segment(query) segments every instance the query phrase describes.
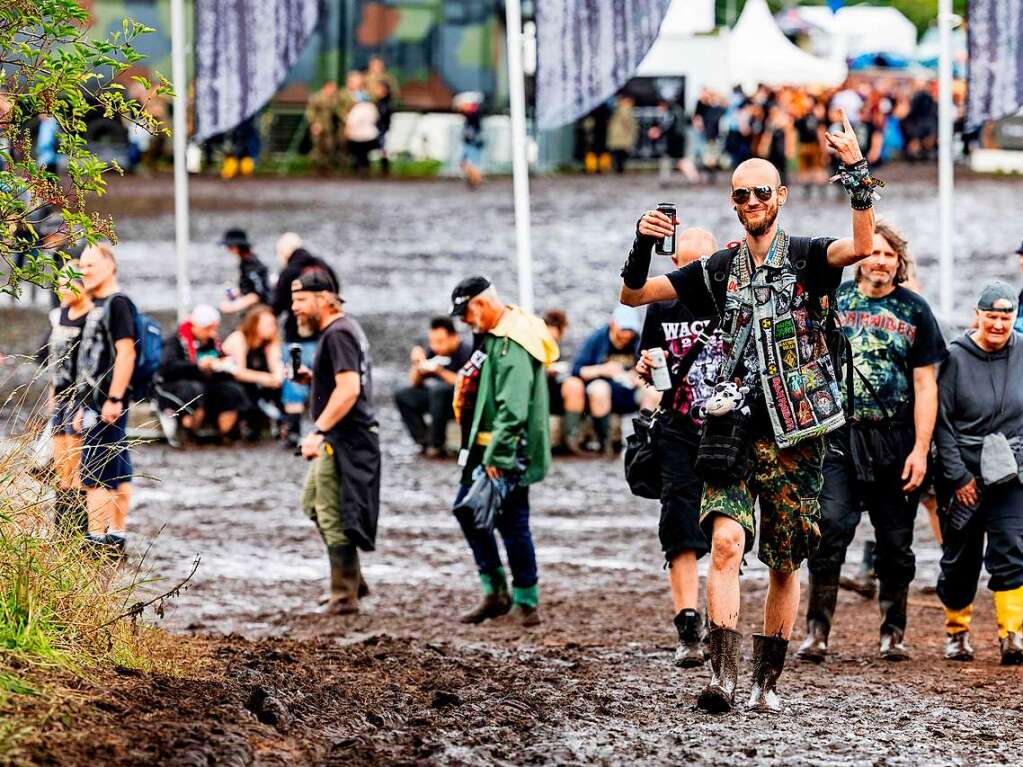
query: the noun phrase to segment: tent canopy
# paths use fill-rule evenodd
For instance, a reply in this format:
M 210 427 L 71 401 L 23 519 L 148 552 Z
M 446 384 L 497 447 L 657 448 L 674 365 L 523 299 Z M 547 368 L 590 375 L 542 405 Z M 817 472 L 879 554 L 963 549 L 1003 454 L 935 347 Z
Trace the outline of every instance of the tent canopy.
M 784 11 L 784 27 L 793 24 L 795 18 L 822 31 L 829 40 L 829 45 L 839 45 L 847 57 L 855 57 L 865 53 L 881 53 L 896 54 L 907 58 L 912 57 L 916 48 L 917 32 L 915 25 L 896 8 L 865 5 L 843 6 L 834 14 L 828 6 L 800 6 Z
M 747 87 L 760 83 L 768 85 L 805 85 L 838 86 L 844 81 L 847 73 L 845 63 L 816 57 L 798 48 L 785 37 L 772 16 L 765 0 L 748 0 L 743 11 L 728 40 L 730 75 L 734 81 Z

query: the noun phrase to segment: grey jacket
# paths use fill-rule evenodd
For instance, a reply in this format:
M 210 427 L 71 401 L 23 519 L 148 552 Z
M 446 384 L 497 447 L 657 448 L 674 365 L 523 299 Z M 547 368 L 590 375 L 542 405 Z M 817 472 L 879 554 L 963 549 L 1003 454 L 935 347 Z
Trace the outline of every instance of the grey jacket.
M 985 435 L 999 432 L 1010 438 L 1023 436 L 1023 335 L 1014 332 L 1006 346 L 995 352 L 985 352 L 966 334 L 952 341 L 948 357 L 939 370 L 939 388 L 940 404 L 935 436 L 942 475 L 956 489 L 965 485 L 975 476 L 979 477 L 981 443 Z

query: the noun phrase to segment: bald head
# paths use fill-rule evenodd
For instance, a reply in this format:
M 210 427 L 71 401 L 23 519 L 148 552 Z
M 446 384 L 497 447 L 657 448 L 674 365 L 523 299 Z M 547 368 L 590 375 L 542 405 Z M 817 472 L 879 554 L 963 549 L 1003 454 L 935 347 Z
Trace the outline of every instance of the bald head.
M 753 158 L 740 163 L 733 172 L 732 181 L 732 188 L 745 187 L 753 187 L 759 185 L 766 185 L 774 187 L 781 186 L 781 177 L 776 167 L 766 160 L 759 158 Z
M 301 237 L 297 234 L 293 232 L 286 232 L 278 238 L 275 249 L 277 257 L 282 264 L 286 264 L 287 262 L 297 249 L 301 248 L 303 244 Z
M 696 227 L 690 227 L 683 230 L 678 234 L 676 251 L 673 257 L 673 261 L 677 267 L 681 267 L 704 256 L 709 256 L 717 250 L 716 241 L 712 233 L 704 229 Z

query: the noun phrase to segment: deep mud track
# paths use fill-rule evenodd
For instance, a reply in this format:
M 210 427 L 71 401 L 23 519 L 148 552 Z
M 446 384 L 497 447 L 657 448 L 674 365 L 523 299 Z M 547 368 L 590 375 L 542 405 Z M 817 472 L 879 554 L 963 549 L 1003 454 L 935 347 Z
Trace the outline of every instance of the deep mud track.
M 942 613 L 935 597 L 920 590 L 935 582 L 938 551 L 922 514 L 917 529 L 918 576 L 911 595 L 908 663 L 888 664 L 876 659 L 877 606 L 845 592 L 840 597 L 831 657 L 823 667 L 799 665 L 792 656 L 779 684 L 787 710 L 781 715 L 707 716 L 693 710 L 707 671 L 674 668 L 672 613 L 657 535 L 658 505 L 628 496 L 618 461 L 560 459 L 532 498 L 532 519 L 540 566 L 543 625 L 527 632 L 505 619 L 470 628 L 456 620 L 478 597 L 471 556 L 449 511 L 457 474 L 452 464 L 419 460 L 403 433 L 388 394 L 401 379 L 408 343 L 463 273 L 485 267 L 503 284 L 513 286 L 509 184 L 494 182 L 475 196 L 452 183 L 337 185 L 313 182 L 250 182 L 230 187 L 203 179 L 194 186 L 195 298 L 215 301 L 234 269 L 212 243 L 227 225 L 248 225 L 268 262 L 275 234 L 292 227 L 302 232 L 343 274 L 351 311 L 363 322 L 374 350 L 385 448 L 383 503 L 378 550 L 363 560 L 372 593 L 357 618 L 328 618 L 315 612 L 327 578 L 322 545 L 295 503 L 305 465 L 275 445 L 174 451 L 158 445 L 138 449 L 135 507 L 130 518 L 136 555 L 152 542 L 145 565 L 170 585 L 188 573 L 197 553 L 203 560 L 190 587 L 169 606 L 162 625 L 183 637 L 189 661 L 177 677 L 121 671 L 74 683 L 79 689 L 26 740 L 15 758 L 26 764 L 113 765 L 506 764 L 937 765 L 1018 764 L 1023 752 L 1023 670 L 1000 668 L 989 592 L 980 589 L 974 635 L 979 658 L 969 665 L 942 661 Z M 618 179 L 543 179 L 536 184 L 535 213 L 539 305 L 568 308 L 571 346 L 606 315 L 636 215 L 665 195 L 649 177 Z M 158 180 L 141 183 L 119 223 L 124 240 L 122 277 L 159 311 L 173 294 L 168 184 Z M 1014 276 L 1016 233 L 1003 231 L 1022 194 L 1019 185 L 974 180 L 961 188 L 963 257 L 972 259 L 970 280 L 956 283 L 961 306 L 983 275 Z M 934 244 L 926 238 L 934 200 L 931 178 L 890 185 L 881 213 L 911 233 L 926 281 L 934 279 Z M 762 613 L 765 573 L 752 555 L 744 577 L 742 693 L 749 690 L 751 635 Z M 721 189 L 679 192 L 691 221 L 712 226 L 723 241 L 736 227 Z M 849 224 L 845 205 L 811 205 L 794 196 L 789 213 L 796 234 L 815 224 L 841 234 Z M 382 194 L 404 213 L 401 228 L 384 227 L 377 202 Z M 489 210 L 486 227 L 464 231 L 462 210 Z M 117 215 L 130 187 L 117 184 L 104 203 Z M 41 315 L 26 339 L 46 325 Z M 858 557 L 863 529 L 849 556 Z

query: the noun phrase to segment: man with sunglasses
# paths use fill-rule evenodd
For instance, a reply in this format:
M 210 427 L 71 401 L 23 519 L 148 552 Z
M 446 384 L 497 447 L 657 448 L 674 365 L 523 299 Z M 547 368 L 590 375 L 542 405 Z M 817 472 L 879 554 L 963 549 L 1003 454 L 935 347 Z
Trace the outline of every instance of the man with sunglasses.
M 824 436 L 845 424 L 838 383 L 824 332 L 828 312 L 834 310 L 827 300 L 840 284 L 843 268 L 871 255 L 874 235 L 873 188 L 881 183 L 871 177 L 850 123 L 843 117 L 843 130 L 825 134 L 827 143 L 842 164 L 836 177 L 851 194 L 853 236 L 846 239 L 790 237 L 778 226 L 777 215 L 789 196 L 774 167 L 762 159 L 743 161 L 733 172 L 731 200 L 746 234 L 740 243 L 665 275 L 648 279 L 650 241 L 673 234 L 673 222 L 657 210 L 644 214 L 637 225 L 637 241 L 623 269 L 622 302 L 633 306 L 677 298 L 686 302 L 694 313 L 719 315 L 723 355 L 720 382 L 735 384 L 741 397 L 732 420 L 737 424 L 733 452 L 714 479 L 706 477 L 701 503 L 701 524 L 712 545 L 707 587 L 712 676 L 696 702 L 706 712 L 724 712 L 733 709 L 742 634 L 737 631 L 740 603 L 739 572 L 744 553 L 751 549 L 755 534 L 754 505 L 759 499 L 761 528 L 759 556 L 771 571 L 762 634 L 754 634 L 754 671 L 750 707 L 777 712 L 781 705 L 774 687 L 782 669 L 799 602 L 798 567 L 818 545 Z

